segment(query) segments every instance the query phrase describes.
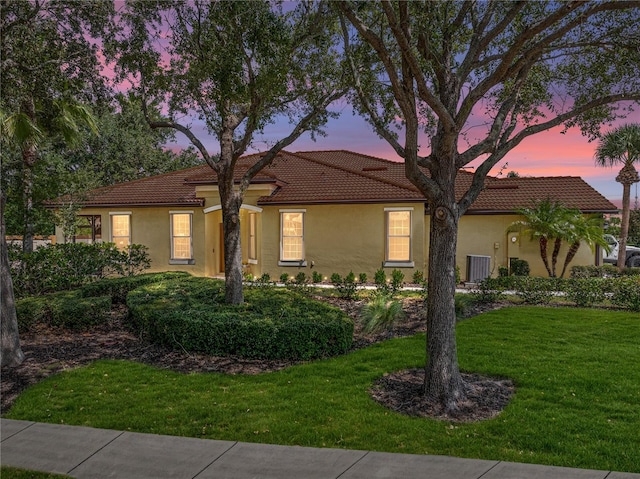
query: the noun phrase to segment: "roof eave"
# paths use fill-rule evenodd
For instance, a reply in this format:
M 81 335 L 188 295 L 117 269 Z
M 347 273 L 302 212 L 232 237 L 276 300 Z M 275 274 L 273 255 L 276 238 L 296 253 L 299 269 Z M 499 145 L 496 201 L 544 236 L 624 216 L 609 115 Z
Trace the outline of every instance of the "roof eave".
M 135 207 L 175 207 L 200 206 L 200 207 L 204 206 L 204 198 L 203 200 L 184 202 L 146 202 L 124 203 L 86 203 L 82 205 L 82 209 L 91 208 L 112 208 Z M 59 208 L 65 206 L 64 204 L 60 203 L 50 204 L 45 205 L 46 208 L 53 209 Z

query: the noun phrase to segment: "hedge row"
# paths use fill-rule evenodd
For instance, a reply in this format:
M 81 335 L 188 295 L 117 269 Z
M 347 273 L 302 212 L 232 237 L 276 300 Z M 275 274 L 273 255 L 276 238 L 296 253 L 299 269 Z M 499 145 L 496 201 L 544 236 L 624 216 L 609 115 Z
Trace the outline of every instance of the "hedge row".
M 170 273 L 153 273 L 134 276 L 102 279 L 86 285 L 79 289 L 23 298 L 16 301 L 16 306 L 19 328 L 21 332 L 26 332 L 39 323 L 75 330 L 83 330 L 104 322 L 108 320 L 110 310 L 113 304 L 125 304 L 126 296 L 129 292 L 143 285 L 179 278 L 190 277 L 188 273 L 176 272 Z
M 527 304 L 547 304 L 556 296 L 560 296 L 578 306 L 585 307 L 597 304 L 608 303 L 614 306 L 634 311 L 640 311 L 640 276 L 632 275 L 625 276 L 604 278 L 600 277 L 573 278 L 565 279 L 560 278 L 518 277 L 512 276 L 508 277 L 490 278 L 484 280 L 472 294 L 480 302 L 494 302 L 500 300 L 505 290 L 511 290 Z
M 78 290 L 53 293 L 41 296 L 28 297 L 16 301 L 16 308 L 19 332 L 27 332 L 37 324 L 43 324 L 75 330 L 82 330 L 104 322 L 108 319 L 112 303 L 110 296 L 105 295 L 88 298 L 83 298 Z
M 29 253 L 22 252 L 18 246 L 10 246 L 9 251 L 11 272 L 16 298 L 72 289 L 105 277 L 114 276 L 132 276 L 151 266 L 146 246 L 140 245 L 131 245 L 125 250 L 119 250 L 114 243 L 97 243 L 93 244 L 77 243 L 63 243 L 43 246 Z
M 142 286 L 167 280 L 190 277 L 190 274 L 185 272 L 167 272 L 163 273 L 150 273 L 132 276 L 105 279 L 84 285 L 80 290 L 81 297 L 94 297 L 106 295 L 111 297 L 113 304 L 126 304 L 126 298 L 128 293 Z
M 345 353 L 351 346 L 353 334 L 353 322 L 339 309 L 305 297 L 294 291 L 245 287 L 245 305 L 224 305 L 224 282 L 203 278 L 190 278 L 147 285 L 131 292 L 127 299 L 132 327 L 137 333 L 153 342 L 178 349 L 215 355 L 235 355 L 247 358 L 306 360 Z

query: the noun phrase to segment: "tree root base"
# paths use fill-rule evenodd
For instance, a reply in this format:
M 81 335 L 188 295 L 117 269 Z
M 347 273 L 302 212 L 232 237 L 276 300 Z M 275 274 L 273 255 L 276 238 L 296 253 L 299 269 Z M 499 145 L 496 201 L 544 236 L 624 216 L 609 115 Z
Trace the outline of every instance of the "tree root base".
M 443 406 L 428 399 L 424 394 L 424 369 L 412 369 L 382 376 L 375 384 L 369 392 L 373 399 L 384 406 L 394 411 L 411 416 L 428 418 L 459 423 L 467 423 L 490 419 L 498 415 L 506 407 L 514 393 L 515 388 L 511 380 L 494 378 L 473 374 L 462 373 L 462 377 L 465 383 L 466 399 L 457 403 L 457 411 L 448 411 Z

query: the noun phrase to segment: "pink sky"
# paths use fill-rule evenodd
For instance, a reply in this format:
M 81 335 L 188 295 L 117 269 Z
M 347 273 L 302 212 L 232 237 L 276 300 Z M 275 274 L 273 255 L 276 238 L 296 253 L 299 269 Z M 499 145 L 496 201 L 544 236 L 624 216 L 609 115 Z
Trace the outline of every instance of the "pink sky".
M 577 128 L 570 129 L 566 134 L 561 134 L 562 128 L 557 128 L 526 139 L 500 162 L 491 174 L 497 174 L 503 165 L 508 162 L 504 174 L 514 170 L 522 176 L 579 176 L 616 205 L 620 205 L 622 186 L 614 180 L 620 168 L 603 168 L 595 166 L 593 157 L 597 142 L 590 143 Z M 349 150 L 382 158 L 398 161 L 399 158 L 386 141 L 379 138 L 362 118 L 352 115 L 350 107 L 345 105 L 339 118 L 330 120 L 326 128 L 327 137 L 318 137 L 314 143 L 307 133 L 286 149 L 290 151 L 326 150 L 339 149 Z M 270 126 L 262 136 L 258 135 L 254 138 L 254 151 L 264 151 L 274 142 L 288 134 L 290 126 L 285 122 Z M 207 134 L 203 126 L 194 125 L 194 131 L 212 154 L 219 150 L 215 139 Z M 635 112 L 623 122 L 640 123 L 640 113 Z M 188 140 L 178 133 L 176 146 L 183 147 L 188 145 Z M 632 189 L 632 208 L 636 195 L 636 185 Z

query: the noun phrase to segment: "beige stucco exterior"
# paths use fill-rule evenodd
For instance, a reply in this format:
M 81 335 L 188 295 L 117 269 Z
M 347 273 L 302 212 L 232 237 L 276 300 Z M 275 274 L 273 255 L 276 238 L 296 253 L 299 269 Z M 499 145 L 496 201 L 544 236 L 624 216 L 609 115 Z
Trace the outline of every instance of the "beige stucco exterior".
M 258 205 L 258 198 L 270 193 L 271 186 L 257 185 L 247 192 L 241 213 L 244 272 L 257 276 L 268 273 L 272 279 L 278 279 L 283 272 L 293 276 L 302 270 L 309 276 L 315 271 L 328 278 L 334 273 L 345 275 L 352 271 L 357 275 L 365 272 L 371 281 L 375 271 L 384 265 L 386 246 L 386 210 L 411 210 L 411 263 L 387 264 L 385 268 L 388 277 L 393 269 L 402 269 L 408 282 L 416 270 L 427 272 L 429 219 L 421 203 Z M 112 241 L 110 216 L 119 213 L 129 214 L 131 219 L 131 242 L 147 246 L 151 261 L 151 271 L 186 271 L 197 276 L 220 276 L 224 272 L 220 201 L 215 187 L 208 186 L 197 188 L 197 196 L 204 199 L 204 206 L 182 207 L 134 207 L 88 208 L 81 211 L 83 215 L 102 215 L 102 241 Z M 539 255 L 538 243 L 515 233 L 507 233 L 507 227 L 519 217 L 512 214 L 478 214 L 465 216 L 460 220 L 457 250 L 457 262 L 463 282 L 467 279 L 467 255 L 489 256 L 491 276 L 497 276 L 499 266 L 509 266 L 509 258 L 515 257 L 529 261 L 532 276 L 548 276 Z M 282 263 L 281 258 L 281 212 L 298 211 L 304 213 L 304 263 Z M 189 264 L 176 264 L 171 259 L 171 245 L 170 216 L 171 212 L 187 212 L 192 214 L 192 235 L 193 257 Z M 595 254 L 584 243 L 570 265 L 595 265 Z M 252 213 L 256 215 L 255 258 L 249 258 L 249 217 Z M 559 255 L 558 274 L 560 273 L 568 245 L 564 245 Z M 61 232 L 57 230 L 57 242 L 64 241 Z
M 482 215 L 466 215 L 460 220 L 459 227 L 457 255 L 457 263 L 460 269 L 463 282 L 467 276 L 467 255 L 490 256 L 491 272 L 492 276 L 497 276 L 499 267 L 509 267 L 509 258 L 517 258 L 525 260 L 529 263 L 532 276 L 548 276 L 540 256 L 539 243 L 535 241 L 531 241 L 529 237 L 521 237 L 519 233 L 506 233 L 509 225 L 522 218 L 514 214 L 486 214 Z M 586 244 L 582 244 L 577 254 L 571 262 L 570 267 L 576 265 L 594 265 L 597 257 Z M 556 272 L 560 274 L 569 245 L 563 244 L 558 260 Z M 548 253 L 551 254 L 552 244 L 550 244 Z

